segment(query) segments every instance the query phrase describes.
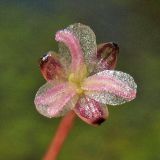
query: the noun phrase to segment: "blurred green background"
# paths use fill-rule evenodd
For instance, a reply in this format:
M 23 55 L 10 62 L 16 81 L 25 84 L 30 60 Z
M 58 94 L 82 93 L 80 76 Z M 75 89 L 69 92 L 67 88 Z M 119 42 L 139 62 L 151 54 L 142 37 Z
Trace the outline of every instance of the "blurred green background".
M 97 43 L 112 41 L 117 42 L 120 46 L 120 52 L 117 69 L 131 74 L 135 79 L 138 85 L 138 93 L 137 98 L 133 101 L 117 107 L 109 106 L 110 116 L 109 120 L 104 123 L 100 127 L 96 128 L 89 126 L 77 118 L 73 129 L 66 141 L 58 160 L 156 160 L 160 160 L 160 84 L 160 1 L 156 0 L 152 0 L 148 1 L 144 0 L 114 0 L 110 1 L 106 0 L 76 0 L 39 0 L 35 1 L 31 0 L 1 0 L 0 5 L 0 102 L 0 160 L 38 160 L 42 158 L 57 128 L 60 119 L 49 119 L 42 116 L 37 112 L 33 103 L 35 94 L 38 89 L 45 81 L 41 75 L 38 66 L 38 59 L 46 52 L 50 50 L 57 50 L 57 44 L 54 39 L 55 32 L 75 22 L 80 22 L 90 26 L 96 34 L 97 38 Z

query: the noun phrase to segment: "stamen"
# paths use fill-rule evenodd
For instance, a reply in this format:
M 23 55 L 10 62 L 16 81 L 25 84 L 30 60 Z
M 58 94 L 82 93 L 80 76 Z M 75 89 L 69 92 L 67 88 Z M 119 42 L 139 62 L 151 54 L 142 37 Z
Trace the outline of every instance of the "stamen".
M 85 91 L 84 90 L 80 88 L 77 88 L 76 91 L 76 93 L 80 95 L 81 94 Z

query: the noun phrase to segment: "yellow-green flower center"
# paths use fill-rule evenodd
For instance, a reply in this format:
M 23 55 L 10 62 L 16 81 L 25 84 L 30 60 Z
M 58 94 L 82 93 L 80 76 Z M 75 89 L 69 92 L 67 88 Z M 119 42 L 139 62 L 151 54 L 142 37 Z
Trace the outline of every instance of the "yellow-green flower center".
M 83 81 L 87 76 L 87 69 L 85 65 L 83 65 L 79 70 L 78 72 L 74 73 L 70 73 L 68 77 L 68 81 L 73 84 L 76 85 L 76 91 L 78 95 L 83 94 L 84 90 L 81 88 Z

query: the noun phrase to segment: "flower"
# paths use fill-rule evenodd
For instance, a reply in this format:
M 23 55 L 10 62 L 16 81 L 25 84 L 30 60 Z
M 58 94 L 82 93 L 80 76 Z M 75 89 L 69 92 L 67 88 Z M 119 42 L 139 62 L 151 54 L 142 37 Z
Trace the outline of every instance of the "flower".
M 96 38 L 94 33 L 91 28 L 85 25 L 78 23 L 75 24 L 71 25 L 65 29 L 58 31 L 55 36 L 55 40 L 59 42 L 59 54 L 50 51 L 48 54 L 41 59 L 40 64 L 41 71 L 44 77 L 48 82 L 41 87 L 40 88 L 37 93 L 34 101 L 36 108 L 40 114 L 50 118 L 53 117 L 57 117 L 65 115 L 68 111 L 72 110 L 83 120 L 89 124 L 93 125 L 97 125 L 102 123 L 108 116 L 108 109 L 105 104 L 112 105 L 119 105 L 132 100 L 136 97 L 136 90 L 137 86 L 132 77 L 128 74 L 118 71 L 112 70 L 116 67 L 117 57 L 119 50 L 118 45 L 112 42 L 100 44 L 97 48 L 96 42 Z

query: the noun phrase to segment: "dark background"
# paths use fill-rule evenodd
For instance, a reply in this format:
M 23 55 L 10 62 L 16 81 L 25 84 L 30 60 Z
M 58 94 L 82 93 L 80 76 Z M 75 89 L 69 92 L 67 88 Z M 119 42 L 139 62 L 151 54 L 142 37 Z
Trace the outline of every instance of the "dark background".
M 160 1 L 156 0 L 152 0 L 148 1 L 144 0 L 114 0 L 110 1 L 106 0 L 76 0 L 39 0 L 35 1 L 31 0 L 5 0 L 0 0 L 0 160 L 37 160 L 41 159 L 45 152 L 59 123 L 60 119 L 49 119 L 42 116 L 36 111 L 33 101 L 37 90 L 45 81 L 41 75 L 38 66 L 38 60 L 43 54 L 49 50 L 53 50 L 57 51 L 57 44 L 54 39 L 55 32 L 75 22 L 80 22 L 90 26 L 94 31 L 97 37 L 97 43 L 113 41 L 120 45 L 120 51 L 117 69 L 130 74 L 133 76 L 138 85 L 138 93 L 137 98 L 133 101 L 117 107 L 109 106 L 110 116 L 109 120 L 97 129 L 86 124 L 77 118 L 74 127 L 65 144 L 59 157 L 59 160 L 138 160 L 160 160 L 160 154 L 160 79 Z

